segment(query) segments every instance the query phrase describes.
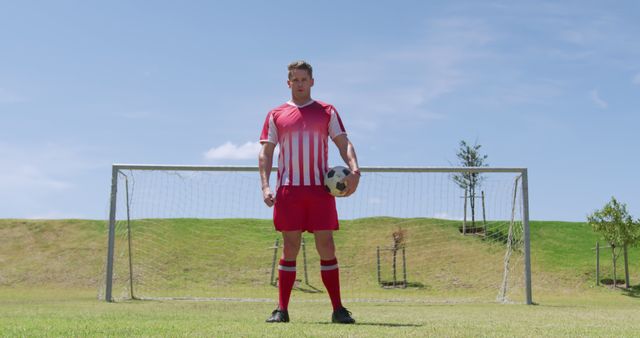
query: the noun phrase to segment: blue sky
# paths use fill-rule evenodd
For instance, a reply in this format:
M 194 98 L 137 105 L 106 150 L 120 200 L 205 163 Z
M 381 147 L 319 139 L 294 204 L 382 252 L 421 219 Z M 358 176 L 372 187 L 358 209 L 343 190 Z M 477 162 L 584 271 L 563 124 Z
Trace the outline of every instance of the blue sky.
M 640 3 L 636 1 L 396 1 L 374 5 L 366 1 L 102 1 L 0 1 L 0 218 L 106 218 L 111 163 L 200 164 L 256 164 L 256 142 L 267 111 L 287 100 L 286 65 L 292 60 L 305 59 L 314 65 L 316 83 L 312 96 L 334 104 L 340 111 L 362 166 L 447 166 L 456 163 L 455 153 L 460 139 L 481 143 L 491 166 L 529 167 L 531 219 L 580 221 L 614 196 L 627 203 L 632 214 L 640 218 L 638 137 L 640 97 Z

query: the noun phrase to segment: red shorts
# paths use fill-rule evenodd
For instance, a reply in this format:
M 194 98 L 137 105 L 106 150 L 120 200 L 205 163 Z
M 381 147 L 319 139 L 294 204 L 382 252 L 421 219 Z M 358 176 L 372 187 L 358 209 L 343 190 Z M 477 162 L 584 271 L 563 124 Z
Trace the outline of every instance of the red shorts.
M 335 197 L 329 194 L 323 186 L 282 186 L 277 189 L 276 199 L 274 207 L 274 224 L 277 231 L 305 231 L 312 232 L 322 230 L 338 230 L 339 226 L 335 201 Z

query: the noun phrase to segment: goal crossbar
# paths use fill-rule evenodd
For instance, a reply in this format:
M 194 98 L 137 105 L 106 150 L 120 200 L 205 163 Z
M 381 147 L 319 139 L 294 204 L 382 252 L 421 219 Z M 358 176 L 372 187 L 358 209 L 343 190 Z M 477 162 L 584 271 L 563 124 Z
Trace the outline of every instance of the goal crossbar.
M 368 166 L 366 167 L 360 167 L 361 172 L 425 172 L 444 173 L 448 172 L 457 173 L 465 172 L 476 173 L 526 173 L 527 168 L 511 167 L 414 167 L 410 166 L 398 167 Z M 219 166 L 197 165 L 166 165 L 144 164 L 113 164 L 113 169 L 118 170 L 155 170 L 188 171 L 232 171 L 259 172 L 258 166 Z M 272 170 L 277 170 L 277 167 L 273 167 Z

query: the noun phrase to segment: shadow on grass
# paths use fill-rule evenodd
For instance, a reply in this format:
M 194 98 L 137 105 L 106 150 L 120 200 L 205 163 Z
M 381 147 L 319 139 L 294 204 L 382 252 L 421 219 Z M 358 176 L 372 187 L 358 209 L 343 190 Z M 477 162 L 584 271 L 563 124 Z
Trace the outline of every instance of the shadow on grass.
M 299 291 L 305 293 L 323 293 L 323 290 L 317 288 L 312 285 L 308 284 L 305 284 L 301 283 L 301 280 L 296 280 L 296 282 L 293 287 L 292 290 Z M 277 278 L 275 283 L 271 283 L 271 286 L 278 288 L 277 282 Z
M 418 324 L 409 324 L 389 323 L 370 323 L 362 322 L 358 322 L 354 324 L 357 325 L 375 326 L 394 327 L 421 327 L 424 325 Z
M 624 288 L 620 289 L 622 290 L 624 295 L 635 298 L 640 298 L 640 284 L 636 285 L 629 288 L 628 289 Z
M 382 281 L 381 280 L 380 285 L 383 289 L 410 289 L 408 288 L 415 289 L 429 289 L 429 287 L 424 285 L 423 283 L 417 282 L 407 282 L 405 285 L 404 281 L 395 281 L 397 282 L 389 281 Z
M 614 283 L 614 280 L 610 278 L 604 278 L 600 280 L 600 284 L 604 285 L 605 286 L 613 287 Z M 622 286 L 626 283 L 624 279 L 616 279 L 615 283 L 617 288 L 623 287 Z
M 306 284 L 304 288 L 302 285 L 301 285 L 296 286 L 292 289 L 298 291 L 305 293 L 323 293 L 323 291 L 309 284 Z
M 539 306 L 543 308 L 555 308 L 564 309 L 581 308 L 585 308 L 590 307 L 587 305 L 581 305 L 569 304 L 571 305 L 563 304 L 564 305 L 556 304 L 552 304 L 544 303 L 542 304 L 534 302 L 530 305 L 525 305 L 528 306 Z
M 424 325 L 418 324 L 410 324 L 388 323 L 375 323 L 361 322 L 357 322 L 354 324 L 337 324 L 330 322 L 316 322 L 316 324 L 321 324 L 342 325 L 346 325 L 367 326 L 373 326 L 394 327 L 421 327 Z
M 611 289 L 620 290 L 623 295 L 634 298 L 640 298 L 640 284 L 632 286 L 626 289 L 625 280 L 623 279 L 617 279 L 614 288 L 614 283 L 612 279 L 608 278 L 600 279 L 600 284 L 604 287 Z

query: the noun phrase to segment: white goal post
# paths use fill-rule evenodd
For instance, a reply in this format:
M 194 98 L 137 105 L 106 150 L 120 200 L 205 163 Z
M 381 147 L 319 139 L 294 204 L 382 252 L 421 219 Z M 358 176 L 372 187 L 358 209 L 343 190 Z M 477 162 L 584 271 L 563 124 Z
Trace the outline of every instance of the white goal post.
M 452 176 L 462 174 L 492 175 L 511 174 L 500 188 L 501 199 L 493 203 L 505 210 L 493 217 L 504 221 L 500 228 L 490 233 L 498 236 L 492 241 L 501 243 L 501 248 L 507 252 L 499 255 L 504 259 L 504 268 L 499 269 L 502 280 L 495 280 L 495 272 L 489 285 L 500 285 L 499 299 L 506 300 L 507 276 L 514 267 L 510 262 L 515 243 L 519 246 L 521 263 L 517 267 L 520 271 L 518 288 L 522 288 L 523 303 L 533 304 L 531 276 L 528 185 L 527 168 L 453 167 L 360 167 L 363 176 L 358 191 L 351 197 L 337 200 L 340 219 L 359 219 L 363 217 L 383 217 L 390 216 L 409 220 L 392 224 L 400 229 L 409 229 L 417 245 L 448 245 L 444 241 L 433 244 L 427 234 L 416 231 L 421 219 L 446 219 L 449 228 L 461 224 L 462 235 L 466 235 L 468 200 L 472 198 L 450 183 Z M 209 219 L 217 218 L 268 219 L 269 208 L 264 207 L 256 212 L 251 201 L 253 193 L 261 199 L 257 166 L 211 166 L 175 165 L 113 164 L 112 168 L 107 251 L 105 269 L 104 299 L 109 302 L 114 301 L 114 265 L 116 261 L 116 246 L 128 246 L 128 278 L 123 278 L 128 284 L 128 298 L 138 298 L 133 294 L 135 277 L 132 257 L 131 226 L 119 229 L 116 223 L 147 219 L 178 218 Z M 148 172 L 158 172 L 169 173 L 183 180 L 204 172 L 214 175 L 244 176 L 240 179 L 247 186 L 235 196 L 209 196 L 211 189 L 205 184 L 229 184 L 225 183 L 198 183 L 189 188 L 194 190 L 184 194 L 158 188 L 148 193 L 150 200 L 160 195 L 170 195 L 173 200 L 167 203 L 182 204 L 206 198 L 206 205 L 220 204 L 220 217 L 207 212 L 190 212 L 185 206 L 175 207 L 186 211 L 163 214 L 165 205 L 148 204 L 149 212 L 139 212 L 133 217 L 128 208 L 134 204 L 130 200 L 134 188 L 128 184 Z M 392 270 L 385 271 L 385 258 L 380 258 L 380 247 L 378 247 L 377 267 L 378 284 L 383 285 L 380 276 Z M 485 194 L 483 190 L 481 198 L 479 191 L 474 197 L 482 200 L 482 210 L 476 205 L 475 216 L 485 218 Z M 490 236 L 486 225 L 496 221 L 484 219 L 484 230 L 479 230 L 477 236 L 483 240 Z M 350 276 L 347 270 L 343 277 L 348 283 L 363 283 L 360 276 Z M 397 202 L 389 206 L 377 196 L 389 193 Z M 396 247 L 393 251 L 393 285 L 396 286 L 396 253 L 400 252 Z M 435 249 L 424 254 L 434 258 L 444 249 Z M 409 260 L 410 276 L 415 274 L 416 261 Z M 375 256 L 376 246 L 365 248 L 371 257 Z M 358 195 L 367 196 L 367 203 L 351 198 Z M 464 217 L 457 213 L 464 197 Z M 448 282 L 457 283 L 459 277 L 446 277 Z M 406 264 L 404 246 L 402 246 L 402 264 Z M 377 176 L 376 186 L 366 186 Z M 137 193 L 141 194 L 142 183 L 138 182 Z M 413 248 L 408 245 L 406 254 L 411 255 Z M 489 192 L 487 200 L 498 194 Z M 157 181 L 156 185 L 162 187 L 165 181 Z M 438 174 L 437 178 L 425 178 L 432 174 Z M 375 265 L 375 258 L 365 263 Z M 423 196 L 421 190 L 432 189 Z M 138 202 L 147 196 L 136 196 Z M 517 222 L 518 230 L 514 230 L 514 221 Z M 404 287 L 411 283 L 406 282 L 406 269 Z M 451 210 L 456 208 L 456 216 Z M 417 222 L 414 228 L 411 222 Z M 379 189 L 387 189 L 381 193 Z

